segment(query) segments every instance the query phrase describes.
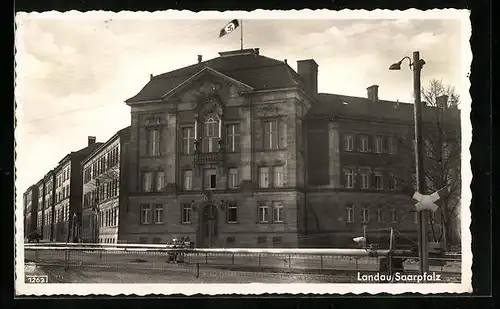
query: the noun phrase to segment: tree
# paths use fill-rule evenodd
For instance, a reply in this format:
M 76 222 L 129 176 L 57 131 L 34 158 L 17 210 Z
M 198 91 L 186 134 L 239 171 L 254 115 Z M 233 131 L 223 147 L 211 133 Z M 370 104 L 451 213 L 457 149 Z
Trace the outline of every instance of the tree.
M 431 222 L 431 230 L 435 241 L 443 242 L 446 248 L 458 240 L 456 231 L 454 231 L 458 217 L 461 195 L 461 126 L 459 117 L 454 118 L 453 114 L 458 115 L 458 109 L 460 98 L 453 86 L 443 84 L 441 80 L 432 79 L 427 88 L 422 89 L 422 98 L 430 108 L 433 126 L 427 126 L 425 132 L 425 158 L 424 167 L 426 179 L 426 186 L 429 193 L 434 192 L 444 187 L 448 187 L 448 193 L 438 201 L 439 208 L 437 214 Z
M 449 191 L 437 202 L 440 207 L 430 218 L 430 227 L 433 241 L 442 243 L 447 249 L 453 243 L 458 241 L 458 234 L 456 230 L 456 222 L 458 218 L 461 194 L 461 174 L 460 170 L 461 160 L 461 132 L 460 119 L 458 107 L 461 99 L 453 86 L 446 85 L 440 80 L 432 79 L 427 87 L 421 90 L 422 100 L 426 106 L 423 110 L 424 123 L 423 128 L 424 166 L 426 195 L 446 187 Z M 411 136 L 401 140 L 397 149 L 406 159 L 399 167 L 399 173 L 397 181 L 404 186 L 410 186 L 416 189 L 415 168 L 415 152 L 414 131 Z M 411 174 L 414 177 L 406 177 Z

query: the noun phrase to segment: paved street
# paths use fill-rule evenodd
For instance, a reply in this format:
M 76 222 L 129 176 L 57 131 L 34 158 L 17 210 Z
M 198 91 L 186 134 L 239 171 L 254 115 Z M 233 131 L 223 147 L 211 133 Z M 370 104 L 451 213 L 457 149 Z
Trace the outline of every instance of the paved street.
M 260 256 L 216 254 L 210 255 L 187 255 L 184 263 L 168 263 L 168 256 L 164 253 L 111 251 L 103 252 L 81 251 L 72 251 L 69 255 L 69 270 L 64 272 L 65 256 L 65 251 L 43 251 L 35 252 L 28 249 L 25 253 L 25 261 L 34 261 L 38 266 L 38 270 L 42 269 L 50 274 L 52 282 L 118 282 L 224 282 L 228 283 L 237 282 L 337 282 L 353 282 L 358 271 L 363 272 L 377 272 L 378 266 L 378 258 L 364 258 L 358 259 L 352 258 L 308 256 L 291 256 L 291 264 L 289 256 L 264 255 Z M 432 266 L 430 270 L 443 274 L 455 275 L 460 272 L 460 265 L 446 265 L 442 267 Z M 405 264 L 405 270 L 418 270 L 418 264 Z M 198 271 L 200 278 L 195 278 Z

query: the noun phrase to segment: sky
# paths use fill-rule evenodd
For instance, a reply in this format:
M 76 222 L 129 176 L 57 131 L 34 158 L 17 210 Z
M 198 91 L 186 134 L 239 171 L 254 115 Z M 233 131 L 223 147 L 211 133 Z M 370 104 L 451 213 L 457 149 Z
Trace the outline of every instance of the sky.
M 22 201 L 22 192 L 38 181 L 68 153 L 86 147 L 88 136 L 96 136 L 98 141 L 104 142 L 119 130 L 130 124 L 130 109 L 123 101 L 133 96 L 148 82 L 150 74 L 155 75 L 196 63 L 198 54 L 206 60 L 219 56 L 217 52 L 240 49 L 240 30 L 236 31 L 222 38 L 218 38 L 219 31 L 232 19 L 225 15 L 217 19 L 203 19 L 195 15 L 190 19 L 147 18 L 131 15 L 126 19 L 111 15 L 93 17 L 81 14 L 79 18 L 64 18 L 63 13 L 53 17 L 36 14 L 21 14 L 16 17 L 16 141 L 16 174 L 17 202 Z M 422 75 L 422 85 L 426 85 L 432 77 L 459 88 L 465 74 L 461 61 L 463 57 L 460 47 L 464 42 L 460 20 L 453 19 L 406 19 L 394 17 L 390 19 L 310 19 L 243 19 L 244 48 L 260 48 L 260 54 L 287 62 L 296 70 L 296 60 L 313 59 L 319 64 L 318 83 L 319 91 L 365 97 L 368 85 L 379 84 L 379 98 L 386 100 L 412 101 L 412 74 L 405 61 L 401 71 L 389 71 L 388 66 L 417 50 L 426 62 Z

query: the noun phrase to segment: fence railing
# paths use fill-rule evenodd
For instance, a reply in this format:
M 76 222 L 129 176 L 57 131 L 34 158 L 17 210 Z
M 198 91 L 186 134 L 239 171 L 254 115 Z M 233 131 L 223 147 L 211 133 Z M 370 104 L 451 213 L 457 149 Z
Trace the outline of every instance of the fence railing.
M 325 276 L 338 275 L 354 277 L 359 271 L 365 273 L 396 270 L 412 273 L 418 272 L 418 258 L 411 256 L 411 251 L 403 250 L 336 249 L 256 248 L 198 248 L 192 249 L 168 247 L 164 245 L 124 244 L 77 244 L 54 243 L 50 244 L 25 244 L 25 263 L 34 263 L 39 266 L 64 267 L 65 270 L 74 269 L 96 268 L 118 271 L 144 270 L 148 271 L 170 273 L 180 273 L 194 277 L 209 276 L 215 273 L 224 276 L 225 272 L 300 274 L 321 275 Z M 460 260 L 456 259 L 430 259 L 430 270 L 456 277 L 460 277 Z M 398 258 L 404 261 L 403 269 L 384 269 L 382 260 L 386 260 L 389 256 Z

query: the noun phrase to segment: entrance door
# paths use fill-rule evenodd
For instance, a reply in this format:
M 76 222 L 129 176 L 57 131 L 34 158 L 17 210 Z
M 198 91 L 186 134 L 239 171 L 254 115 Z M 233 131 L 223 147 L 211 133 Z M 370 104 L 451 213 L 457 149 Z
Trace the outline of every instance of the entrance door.
M 202 233 L 202 241 L 203 247 L 209 248 L 215 246 L 216 242 L 217 230 L 217 208 L 213 205 L 206 205 L 203 210 L 203 219 L 201 223 L 202 225 L 201 229 Z

